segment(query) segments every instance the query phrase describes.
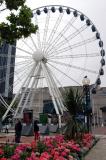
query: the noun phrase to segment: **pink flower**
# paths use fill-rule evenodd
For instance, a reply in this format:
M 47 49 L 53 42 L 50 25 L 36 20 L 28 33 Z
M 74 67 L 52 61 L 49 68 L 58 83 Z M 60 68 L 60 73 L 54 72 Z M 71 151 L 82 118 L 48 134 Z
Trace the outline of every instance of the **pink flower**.
M 70 150 L 66 148 L 64 151 L 67 153 L 71 152 L 70 151 Z
M 52 156 L 51 155 L 50 156 L 48 152 L 43 152 L 40 157 L 40 160 L 50 160 L 48 159 Z
M 69 156 L 69 160 L 74 160 L 74 159 L 70 154 Z
M 0 160 L 7 160 L 7 158 L 0 158 Z
M 11 160 L 20 160 L 20 155 L 18 154 L 14 154 L 11 158 Z
M 67 154 L 64 150 L 62 153 L 61 151 L 61 156 L 65 157 L 66 155 L 67 157 Z
M 2 149 L 0 149 L 0 155 L 3 155 L 4 153 Z

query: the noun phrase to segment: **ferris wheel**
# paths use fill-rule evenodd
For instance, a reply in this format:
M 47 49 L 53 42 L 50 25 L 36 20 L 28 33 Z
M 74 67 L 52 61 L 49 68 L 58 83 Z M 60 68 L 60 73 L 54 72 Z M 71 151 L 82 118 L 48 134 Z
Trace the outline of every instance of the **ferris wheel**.
M 44 88 L 47 88 L 48 90 L 57 115 L 62 114 L 65 109 L 64 105 L 61 91 L 66 87 L 73 86 L 81 86 L 83 77 L 87 75 L 90 79 L 91 84 L 93 84 L 93 88 L 92 92 L 95 91 L 96 87 L 101 83 L 100 76 L 104 74 L 103 66 L 105 65 L 105 59 L 104 61 L 105 52 L 103 48 L 103 42 L 98 31 L 96 27 L 89 18 L 79 11 L 75 9 L 65 6 L 53 5 L 45 6 L 33 10 L 33 23 L 39 26 L 36 34 L 32 34 L 30 37 L 23 39 L 19 40 L 16 45 L 9 45 L 9 50 L 7 55 L 1 55 L 1 59 L 7 56 L 8 60 L 8 65 L 1 63 L 1 68 L 8 69 L 7 79 L 3 77 L 0 82 L 3 83 L 8 79 L 12 81 L 11 78 L 14 80 L 10 83 L 8 82 L 7 88 L 8 92 L 13 92 L 14 94 L 11 104 L 9 106 L 2 98 L 1 100 L 3 104 L 7 107 L 7 109 L 3 117 L 4 120 L 10 110 L 13 112 L 14 118 L 20 115 L 21 116 L 25 108 L 31 108 L 33 103 L 38 103 L 35 100 L 35 92 L 39 91 L 44 93 L 45 95 Z M 40 94 L 36 94 L 36 96 L 40 95 L 40 101 L 45 99 Z M 16 54 L 11 54 L 13 49 L 16 49 Z M 13 110 L 15 103 L 17 103 L 17 109 Z

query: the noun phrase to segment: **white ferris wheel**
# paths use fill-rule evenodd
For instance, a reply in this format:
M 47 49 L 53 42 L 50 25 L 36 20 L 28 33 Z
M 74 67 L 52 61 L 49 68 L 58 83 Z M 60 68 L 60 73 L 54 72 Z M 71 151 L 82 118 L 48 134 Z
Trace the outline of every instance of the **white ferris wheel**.
M 38 26 L 38 30 L 36 34 L 32 34 L 30 37 L 23 39 L 19 40 L 16 45 L 9 45 L 9 50 L 7 55 L 1 55 L 1 59 L 7 56 L 9 63 L 13 57 L 13 63 L 3 64 L 2 62 L 0 68 L 4 68 L 8 70 L 7 77 L 10 80 L 13 76 L 13 83 L 8 85 L 7 86 L 7 90 L 14 93 L 14 95 L 10 105 L 5 102 L 1 95 L 1 100 L 4 105 L 7 109 L 3 117 L 4 120 L 9 111 L 13 112 L 14 117 L 21 116 L 25 107 L 30 109 L 34 101 L 35 93 L 39 88 L 42 93 L 43 88 L 47 87 L 51 97 L 55 110 L 58 115 L 62 114 L 65 109 L 61 92 L 59 88 L 63 88 L 67 86 L 81 86 L 82 80 L 85 75 L 89 77 L 94 90 L 96 89 L 97 85 L 101 83 L 100 76 L 104 74 L 103 66 L 105 65 L 105 59 L 104 61 L 105 52 L 103 48 L 103 42 L 101 39 L 100 34 L 95 26 L 89 18 L 79 11 L 75 9 L 69 7 L 56 5 L 44 6 L 33 10 L 33 22 Z M 7 78 L 1 78 L 0 83 L 7 82 Z M 16 49 L 16 54 L 11 54 L 12 48 Z M 17 101 L 17 108 L 14 110 L 14 106 Z M 43 96 L 39 99 L 43 101 Z

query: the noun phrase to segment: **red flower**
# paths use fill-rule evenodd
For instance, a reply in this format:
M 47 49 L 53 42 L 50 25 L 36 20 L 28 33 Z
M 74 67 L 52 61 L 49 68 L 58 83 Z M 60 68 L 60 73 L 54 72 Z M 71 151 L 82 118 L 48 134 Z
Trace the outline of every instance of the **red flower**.
M 64 150 L 62 153 L 61 151 L 61 156 L 65 157 L 66 155 L 67 157 L 67 154 Z
M 4 153 L 2 149 L 0 149 L 0 155 L 3 155 Z

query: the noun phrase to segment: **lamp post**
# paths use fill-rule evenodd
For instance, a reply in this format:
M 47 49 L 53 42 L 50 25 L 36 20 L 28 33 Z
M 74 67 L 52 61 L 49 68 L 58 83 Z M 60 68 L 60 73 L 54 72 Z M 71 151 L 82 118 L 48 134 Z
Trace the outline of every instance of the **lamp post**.
M 91 124 L 90 126 L 91 117 L 92 109 L 91 111 L 91 106 L 90 91 L 90 81 L 87 77 L 86 75 L 82 81 L 83 87 L 84 101 L 84 123 L 86 124 L 88 132 L 90 131 L 90 128 Z

